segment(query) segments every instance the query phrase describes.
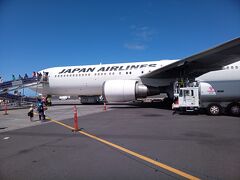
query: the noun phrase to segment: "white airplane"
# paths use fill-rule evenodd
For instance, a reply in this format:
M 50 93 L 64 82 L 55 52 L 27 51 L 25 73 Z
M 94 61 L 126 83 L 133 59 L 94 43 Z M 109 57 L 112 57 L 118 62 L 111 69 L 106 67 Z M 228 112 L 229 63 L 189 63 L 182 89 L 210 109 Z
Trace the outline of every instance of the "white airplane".
M 202 79 L 214 78 L 214 73 L 219 71 L 223 72 L 233 70 L 234 74 L 231 76 L 240 81 L 240 38 L 237 38 L 230 41 L 195 55 L 179 60 L 165 60 L 142 62 L 111 64 L 90 65 L 84 66 L 75 66 L 55 67 L 42 70 L 41 73 L 46 72 L 48 73 L 48 83 L 41 85 L 33 89 L 44 95 L 73 96 L 80 96 L 85 101 L 91 101 L 102 95 L 107 102 L 123 102 L 132 101 L 138 98 L 145 98 L 145 97 L 162 93 L 167 93 L 171 99 L 173 96 L 173 84 L 177 78 L 184 78 L 193 79 L 197 78 Z M 208 73 L 213 70 L 214 72 Z

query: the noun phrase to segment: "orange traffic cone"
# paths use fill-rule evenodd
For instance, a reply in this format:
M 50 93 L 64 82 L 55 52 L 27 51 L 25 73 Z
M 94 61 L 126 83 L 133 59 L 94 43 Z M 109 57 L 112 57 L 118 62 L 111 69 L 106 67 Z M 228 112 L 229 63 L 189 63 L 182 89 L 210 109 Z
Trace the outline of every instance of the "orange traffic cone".
M 7 108 L 7 103 L 5 103 L 4 108 L 4 115 L 8 115 Z
M 78 117 L 76 105 L 74 105 L 74 110 L 73 108 L 74 114 L 74 131 L 73 129 L 74 132 L 79 131 L 78 122 Z
M 106 103 L 104 101 L 104 106 L 103 110 L 106 111 L 107 109 Z

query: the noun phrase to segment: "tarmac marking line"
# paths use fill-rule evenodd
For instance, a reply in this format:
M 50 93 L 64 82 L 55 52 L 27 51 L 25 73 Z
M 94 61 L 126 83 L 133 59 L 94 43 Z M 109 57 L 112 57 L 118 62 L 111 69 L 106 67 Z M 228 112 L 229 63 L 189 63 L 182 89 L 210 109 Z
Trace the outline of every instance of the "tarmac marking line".
M 177 169 L 169 166 L 165 164 L 161 163 L 150 158 L 142 155 L 133 151 L 127 149 L 118 145 L 117 145 L 105 140 L 98 137 L 90 134 L 86 132 L 82 131 L 76 131 L 79 132 L 79 133 L 91 138 L 108 145 L 113 147 L 124 152 L 136 157 L 145 161 L 152 164 L 169 171 L 178 175 L 186 178 L 187 179 L 196 180 L 200 180 L 200 178 L 194 176 Z M 63 126 L 69 129 L 74 130 L 74 128 L 61 122 L 54 120 L 48 117 L 48 120 Z
M 48 120 L 56 123 L 63 126 L 72 130 L 74 130 L 74 128 L 70 126 L 60 122 L 52 119 L 48 117 L 46 117 L 46 120 Z M 37 115 L 39 114 L 35 113 L 33 114 Z
M 49 120 L 53 122 L 63 126 L 69 129 L 74 130 L 74 128 L 68 125 L 58 121 L 54 120 L 50 118 L 46 118 Z

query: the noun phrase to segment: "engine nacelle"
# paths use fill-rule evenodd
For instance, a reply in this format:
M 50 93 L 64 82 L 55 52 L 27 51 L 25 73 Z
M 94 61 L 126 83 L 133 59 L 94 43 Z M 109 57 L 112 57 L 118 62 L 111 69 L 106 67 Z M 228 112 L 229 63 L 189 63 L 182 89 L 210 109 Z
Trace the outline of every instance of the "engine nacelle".
M 109 102 L 126 102 L 135 100 L 138 98 L 143 98 L 147 97 L 148 93 L 148 87 L 142 84 L 139 84 L 137 80 L 107 80 L 109 81 L 105 81 L 103 85 L 103 93 L 102 91 L 105 100 Z

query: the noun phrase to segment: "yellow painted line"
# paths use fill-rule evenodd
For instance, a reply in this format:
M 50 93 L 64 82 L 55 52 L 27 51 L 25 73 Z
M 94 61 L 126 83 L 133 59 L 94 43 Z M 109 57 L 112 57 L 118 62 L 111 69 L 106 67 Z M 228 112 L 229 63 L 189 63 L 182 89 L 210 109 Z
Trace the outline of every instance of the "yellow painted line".
M 199 180 L 199 178 L 193 176 L 177 169 L 173 168 L 169 166 L 159 162 L 147 157 L 130 150 L 127 149 L 118 145 L 112 143 L 103 139 L 97 137 L 88 133 L 81 131 L 78 132 L 82 134 L 83 134 L 89 137 L 101 142 L 110 146 L 115 147 L 115 148 L 132 155 L 150 163 L 162 168 L 179 175 L 188 179 L 195 180 Z
M 74 128 L 70 126 L 60 122 L 52 119 L 50 118 L 47 119 L 53 122 L 63 126 L 69 129 L 74 130 Z
M 133 151 L 127 149 L 118 145 L 112 143 L 103 139 L 99 138 L 96 136 L 95 136 L 83 131 L 78 131 L 79 133 L 96 140 L 108 145 L 124 152 L 136 157 L 152 164 L 169 171 L 178 175 L 186 178 L 192 180 L 200 180 L 200 178 L 196 177 L 182 171 L 164 164 L 154 160 L 148 157 L 142 155 Z M 54 120 L 48 117 L 47 118 L 47 119 L 53 122 L 63 126 L 69 129 L 74 130 L 74 128 L 61 122 Z
M 74 130 L 74 128 L 70 126 L 60 122 L 52 119 L 46 116 L 46 118 L 45 116 L 46 120 L 48 120 L 63 126 L 69 129 Z M 37 115 L 39 114 L 35 113 L 33 114 Z

